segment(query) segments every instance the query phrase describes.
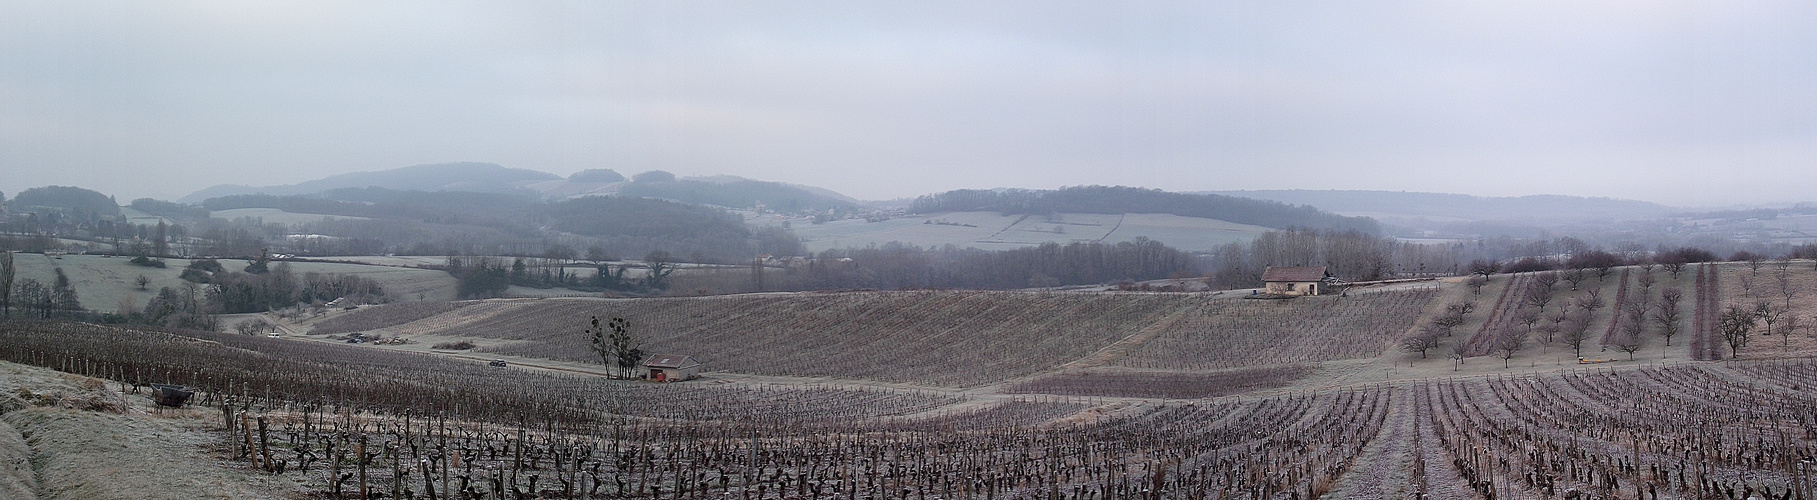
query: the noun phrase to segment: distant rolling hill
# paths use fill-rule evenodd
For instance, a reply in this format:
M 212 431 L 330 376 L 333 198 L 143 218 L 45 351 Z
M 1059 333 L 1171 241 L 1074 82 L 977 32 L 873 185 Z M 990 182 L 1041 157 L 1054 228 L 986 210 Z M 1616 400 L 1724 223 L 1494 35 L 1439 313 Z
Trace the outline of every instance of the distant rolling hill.
M 1099 214 L 1154 213 L 1212 219 L 1277 229 L 1298 228 L 1360 232 L 1374 234 L 1381 232 L 1377 222 L 1367 217 L 1347 217 L 1305 205 L 1295 205 L 1278 201 L 1214 194 L 1169 192 L 1160 190 L 1120 186 L 1081 186 L 1050 190 L 957 190 L 918 197 L 909 210 L 918 214 L 954 211 L 993 211 L 1006 214 L 1088 213 Z
M 242 185 L 217 185 L 194 192 L 180 199 L 185 203 L 198 204 L 210 199 L 241 195 L 262 194 L 278 196 L 314 195 L 342 189 L 371 188 L 399 191 L 504 193 L 539 196 L 547 201 L 610 195 L 662 199 L 687 204 L 749 209 L 758 205 L 781 211 L 801 211 L 850 210 L 857 206 L 858 200 L 821 188 L 755 180 L 732 176 L 718 176 L 676 179 L 666 173 L 649 177 L 654 180 L 630 180 L 609 169 L 593 169 L 565 178 L 549 173 L 488 163 L 465 162 L 419 165 L 381 171 L 347 173 L 295 184 L 257 187 Z
M 377 187 L 394 190 L 439 191 L 511 192 L 531 183 L 562 179 L 554 174 L 526 169 L 510 168 L 491 163 L 464 162 L 419 165 L 374 172 L 347 173 L 295 184 L 259 187 L 240 185 L 218 185 L 203 189 L 181 198 L 182 202 L 196 204 L 211 198 L 248 194 L 292 195 L 313 194 L 335 189 Z
M 988 250 L 1004 250 L 1050 243 L 1096 242 L 1117 243 L 1145 237 L 1184 251 L 1209 251 L 1226 243 L 1245 242 L 1274 229 L 1213 219 L 1154 213 L 1111 214 L 1061 213 L 1038 215 L 1003 214 L 994 212 L 939 212 L 904 216 L 885 219 L 844 219 L 815 224 L 804 218 L 784 219 L 747 214 L 749 222 L 763 224 L 779 224 L 786 219 L 807 250 L 820 251 L 899 242 L 924 247 L 939 247 L 950 244 L 962 248 L 970 247 Z
M 927 195 L 913 200 L 906 215 L 845 218 L 866 212 L 863 202 L 820 188 L 726 176 L 678 178 L 666 172 L 650 171 L 628 177 L 610 169 L 592 169 L 564 178 L 548 173 L 487 163 L 472 162 L 419 165 L 375 172 L 347 173 L 295 184 L 259 187 L 222 185 L 201 190 L 184 198 L 227 216 L 265 216 L 273 221 L 320 222 L 323 215 L 360 218 L 411 219 L 434 223 L 486 226 L 527 235 L 549 221 L 533 222 L 537 215 L 561 204 L 605 196 L 665 200 L 680 204 L 739 210 L 752 225 L 789 226 L 811 251 L 900 242 L 925 247 L 955 246 L 999 250 L 1051 243 L 1099 242 L 1114 243 L 1147 238 L 1187 251 L 1208 251 L 1227 243 L 1247 241 L 1267 231 L 1296 227 L 1380 234 L 1380 227 L 1372 218 L 1341 215 L 1306 204 L 1214 194 L 1179 193 L 1128 187 L 1086 186 L 1049 190 L 959 190 Z M 571 225 L 587 226 L 590 215 L 563 218 Z M 617 235 L 581 233 L 590 236 L 608 237 Z M 1330 197 L 1309 197 L 1324 202 Z
M 760 218 L 756 222 L 775 224 L 787 221 L 811 251 L 899 242 L 924 247 L 954 246 L 1001 250 L 1051 243 L 1099 242 L 1112 244 L 1145 237 L 1184 251 L 1209 251 L 1228 243 L 1248 241 L 1265 232 L 1297 227 L 1379 234 L 1379 227 L 1371 218 L 1342 216 L 1307 206 L 1223 195 L 1178 193 L 1129 187 L 1086 186 L 1051 190 L 957 190 L 917 197 L 904 215 L 886 218 L 848 219 L 816 223 L 804 219 Z
M 1484 197 L 1459 194 L 1358 190 L 1254 190 L 1250 191 L 1216 191 L 1207 193 L 1269 200 L 1298 205 L 1309 205 L 1326 211 L 1349 215 L 1367 216 L 1385 220 L 1412 219 L 1487 221 L 1561 222 L 1595 220 L 1632 220 L 1664 217 L 1674 212 L 1674 208 L 1643 201 L 1554 195 L 1535 195 L 1515 197 Z

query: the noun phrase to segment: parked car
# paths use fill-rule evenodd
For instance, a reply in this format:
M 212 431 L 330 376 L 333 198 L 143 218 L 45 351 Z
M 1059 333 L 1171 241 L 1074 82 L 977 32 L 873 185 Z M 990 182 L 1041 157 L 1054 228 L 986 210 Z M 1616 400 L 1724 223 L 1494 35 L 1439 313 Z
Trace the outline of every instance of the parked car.
M 489 366 L 498 367 L 503 367 L 507 366 L 506 360 L 498 359 L 494 359 L 488 363 Z

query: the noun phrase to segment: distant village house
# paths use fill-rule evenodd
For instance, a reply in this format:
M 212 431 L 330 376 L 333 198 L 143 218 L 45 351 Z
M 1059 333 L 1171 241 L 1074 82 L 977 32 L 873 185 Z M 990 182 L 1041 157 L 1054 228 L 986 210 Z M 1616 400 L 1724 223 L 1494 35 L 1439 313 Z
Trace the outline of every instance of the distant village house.
M 697 378 L 702 364 L 685 355 L 666 355 L 661 354 L 653 356 L 643 363 L 646 373 L 646 379 L 659 382 L 678 381 Z
M 1325 291 L 1324 288 L 1335 278 L 1324 265 L 1315 267 L 1267 267 L 1263 274 L 1264 292 L 1269 294 L 1289 296 L 1318 295 Z

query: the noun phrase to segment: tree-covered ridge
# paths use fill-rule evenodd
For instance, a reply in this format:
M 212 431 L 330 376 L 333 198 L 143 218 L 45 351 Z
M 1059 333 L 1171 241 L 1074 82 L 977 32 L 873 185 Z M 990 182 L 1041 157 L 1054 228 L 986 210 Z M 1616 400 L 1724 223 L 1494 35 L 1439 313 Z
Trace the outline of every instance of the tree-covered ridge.
M 89 219 L 97 217 L 117 217 L 121 213 L 119 205 L 108 195 L 84 188 L 69 186 L 46 186 L 23 190 L 10 201 L 10 205 L 14 211 L 29 211 L 33 208 L 42 207 L 63 210 L 81 219 Z
M 568 181 L 572 182 L 607 183 L 623 182 L 627 180 L 623 175 L 612 169 L 604 168 L 598 169 L 587 169 L 573 174 L 568 177 Z
M 210 214 L 207 208 L 199 206 L 158 200 L 151 198 L 140 198 L 132 201 L 130 205 L 133 209 L 149 214 L 179 220 L 199 220 L 208 218 Z
M 273 208 L 299 213 L 375 218 L 406 218 L 442 221 L 450 218 L 509 219 L 522 219 L 534 213 L 539 202 L 533 197 L 509 194 L 453 191 L 428 192 L 422 191 L 405 191 L 369 187 L 330 190 L 319 195 L 276 196 L 263 194 L 225 196 L 204 201 L 202 206 L 215 211 L 244 208 Z
M 588 197 L 552 203 L 545 206 L 542 213 L 550 229 L 604 239 L 621 249 L 664 250 L 690 261 L 696 260 L 737 262 L 759 253 L 792 255 L 800 252 L 799 241 L 784 228 L 763 228 L 754 231 L 745 225 L 740 217 L 720 210 L 653 199 L 614 196 L 610 197 Z
M 213 211 L 240 208 L 276 208 L 291 212 L 369 218 L 373 221 L 328 221 L 310 225 L 309 232 L 367 238 L 382 238 L 391 244 L 405 247 L 421 244 L 435 246 L 459 228 L 486 229 L 486 233 L 509 239 L 539 239 L 547 237 L 545 229 L 593 238 L 612 255 L 638 255 L 662 249 L 689 261 L 740 262 L 760 253 L 792 255 L 800 251 L 799 241 L 782 228 L 749 229 L 740 217 L 712 208 L 654 199 L 617 196 L 584 198 L 546 203 L 534 197 L 498 193 L 397 191 L 379 188 L 335 189 L 318 196 L 238 195 L 207 200 L 204 205 Z M 420 231 L 420 227 L 449 227 L 441 231 Z M 410 222 L 409 228 L 392 227 L 396 221 Z M 368 230 L 375 225 L 385 226 L 383 231 Z M 432 254 L 448 249 L 424 249 Z
M 845 210 L 855 208 L 852 203 L 822 195 L 803 188 L 782 183 L 750 180 L 741 180 L 729 182 L 716 182 L 693 180 L 675 180 L 671 181 L 647 181 L 633 182 L 620 188 L 618 195 L 665 199 L 686 203 L 738 208 L 752 207 L 761 204 L 768 208 L 783 212 L 823 211 L 828 209 Z
M 378 187 L 395 190 L 440 191 L 513 192 L 525 184 L 561 179 L 554 174 L 521 168 L 508 168 L 497 164 L 477 162 L 460 162 L 454 163 L 418 165 L 380 171 L 346 173 L 290 185 L 259 186 L 235 185 L 215 185 L 190 194 L 177 201 L 192 203 L 214 198 L 243 194 L 301 195 L 315 194 L 337 189 L 371 187 Z
M 911 211 L 918 213 L 965 211 L 991 211 L 1016 214 L 1075 213 L 1163 213 L 1187 217 L 1200 217 L 1281 229 L 1298 227 L 1379 234 L 1380 228 L 1376 221 L 1367 217 L 1347 217 L 1322 211 L 1307 205 L 1296 206 L 1278 202 L 1210 194 L 1189 194 L 1120 186 L 1082 186 L 1050 190 L 958 190 L 918 197 L 911 206 Z

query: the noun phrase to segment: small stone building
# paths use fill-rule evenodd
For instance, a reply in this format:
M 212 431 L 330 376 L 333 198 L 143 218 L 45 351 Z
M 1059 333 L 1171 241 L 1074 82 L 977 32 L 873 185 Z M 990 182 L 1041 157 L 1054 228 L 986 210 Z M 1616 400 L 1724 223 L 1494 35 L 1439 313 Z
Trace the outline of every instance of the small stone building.
M 649 357 L 643 364 L 646 374 L 646 379 L 659 382 L 678 381 L 697 378 L 702 364 L 686 355 L 674 355 L 660 354 Z
M 1271 267 L 1266 268 L 1263 274 L 1264 292 L 1273 295 L 1296 296 L 1321 294 L 1333 276 L 1329 272 L 1325 266 L 1309 267 Z

